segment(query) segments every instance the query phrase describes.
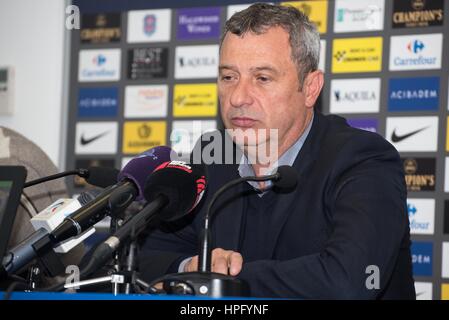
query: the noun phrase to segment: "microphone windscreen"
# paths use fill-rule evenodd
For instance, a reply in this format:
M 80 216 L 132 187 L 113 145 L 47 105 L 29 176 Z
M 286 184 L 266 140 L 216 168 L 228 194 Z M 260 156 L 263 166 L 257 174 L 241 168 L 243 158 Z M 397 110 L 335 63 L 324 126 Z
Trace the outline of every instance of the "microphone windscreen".
M 279 178 L 278 179 L 273 181 L 274 186 L 281 189 L 293 189 L 296 187 L 297 183 L 297 173 L 295 169 L 290 166 L 284 165 L 286 166 L 281 166 L 277 168 L 277 173 L 279 174 Z
M 108 187 L 117 183 L 117 178 L 119 171 L 118 169 L 107 167 L 99 167 L 93 166 L 88 168 L 88 174 L 86 178 L 85 177 L 86 182 L 92 185 L 99 187 L 104 188 Z
M 159 146 L 148 150 L 140 154 L 128 162 L 125 166 L 120 172 L 118 176 L 118 180 L 120 181 L 127 178 L 134 182 L 138 189 L 138 193 L 136 200 L 143 200 L 143 193 L 145 185 L 145 182 L 150 174 L 159 166 L 163 163 L 176 158 L 176 153 L 172 149 L 166 146 Z
M 165 196 L 168 200 L 168 204 L 162 209 L 158 215 L 161 220 L 166 221 L 171 221 L 179 219 L 193 210 L 200 201 L 206 188 L 206 174 L 204 165 L 188 164 L 182 161 L 171 161 L 163 164 L 156 169 L 147 179 L 144 192 L 145 198 L 148 202 L 154 201 L 159 196 Z

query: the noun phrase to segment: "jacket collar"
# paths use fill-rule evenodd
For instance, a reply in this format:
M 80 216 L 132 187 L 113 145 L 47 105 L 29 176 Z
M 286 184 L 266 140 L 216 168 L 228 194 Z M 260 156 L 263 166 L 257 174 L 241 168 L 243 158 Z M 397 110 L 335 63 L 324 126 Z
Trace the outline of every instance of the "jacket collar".
M 329 121 L 320 112 L 315 111 L 313 123 L 309 133 L 293 164 L 293 166 L 298 175 L 298 184 L 295 190 L 289 193 L 279 194 L 277 195 L 282 198 L 278 200 L 273 212 L 276 212 L 272 226 L 272 232 L 266 236 L 270 237 L 269 246 L 267 249 L 272 255 L 275 249 L 276 243 L 282 229 L 292 211 L 288 208 L 296 202 L 304 186 L 301 182 L 316 158 L 320 147 L 320 143 L 325 133 Z M 217 212 L 212 223 L 213 231 L 213 236 L 216 246 L 238 251 L 242 230 L 244 203 L 244 193 L 248 191 L 243 183 L 237 185 L 223 196 L 219 203 L 216 203 L 215 208 L 218 209 L 223 206 L 225 212 Z M 217 173 L 219 177 L 226 177 L 226 181 L 240 177 L 237 170 L 238 165 L 230 166 L 219 166 Z

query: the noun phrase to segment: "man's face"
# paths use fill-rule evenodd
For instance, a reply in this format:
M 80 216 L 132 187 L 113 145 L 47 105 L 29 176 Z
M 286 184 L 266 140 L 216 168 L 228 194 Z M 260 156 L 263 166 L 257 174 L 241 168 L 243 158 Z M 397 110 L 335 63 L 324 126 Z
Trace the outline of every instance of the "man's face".
M 225 37 L 221 48 L 218 83 L 218 92 L 221 108 L 221 115 L 227 129 L 240 129 L 244 132 L 249 129 L 278 129 L 278 136 L 280 145 L 291 145 L 304 130 L 307 114 L 310 114 L 312 109 L 305 106 L 305 95 L 299 91 L 300 86 L 296 66 L 292 59 L 288 33 L 280 27 L 269 28 L 265 33 L 258 35 L 251 33 L 247 33 L 242 37 L 229 33 Z M 249 141 L 248 145 L 265 143 L 266 138 L 259 141 Z

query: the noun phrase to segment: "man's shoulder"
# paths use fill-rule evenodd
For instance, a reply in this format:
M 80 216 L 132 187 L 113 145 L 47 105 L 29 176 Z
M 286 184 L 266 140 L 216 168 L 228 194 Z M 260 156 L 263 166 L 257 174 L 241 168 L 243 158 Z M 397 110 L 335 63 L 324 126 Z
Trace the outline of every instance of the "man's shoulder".
M 371 132 L 349 126 L 344 118 L 334 115 L 327 115 L 320 119 L 327 124 L 321 130 L 321 139 L 312 143 L 319 145 L 319 152 L 316 157 L 316 160 L 319 164 L 325 162 L 336 173 L 341 172 L 345 172 L 350 168 L 361 168 L 365 166 L 371 167 L 376 165 L 379 169 L 386 170 L 388 168 L 400 171 L 402 167 L 399 154 L 393 145 L 378 133 Z
M 395 150 L 393 146 L 383 137 L 378 133 L 352 127 L 348 124 L 346 119 L 340 116 L 334 115 L 319 115 L 323 118 L 320 120 L 327 123 L 326 128 L 322 137 L 322 139 L 335 146 L 339 146 L 341 148 L 348 145 L 355 147 L 359 146 L 364 149 L 374 149 L 378 148 L 383 149 Z

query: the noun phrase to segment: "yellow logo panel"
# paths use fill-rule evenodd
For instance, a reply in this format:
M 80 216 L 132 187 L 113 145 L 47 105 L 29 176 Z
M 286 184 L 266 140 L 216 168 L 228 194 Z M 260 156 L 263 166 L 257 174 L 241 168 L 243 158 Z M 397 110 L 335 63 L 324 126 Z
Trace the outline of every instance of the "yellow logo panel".
M 441 300 L 449 300 L 449 284 L 442 284 L 441 289 Z
M 366 38 L 358 38 L 334 39 L 332 53 L 332 73 L 370 72 L 377 72 L 382 70 L 382 51 L 383 37 L 368 37 Z
M 326 33 L 327 29 L 327 19 L 328 1 L 293 1 L 291 2 L 281 2 L 282 5 L 292 6 L 298 9 L 308 16 L 310 20 L 316 25 L 318 30 L 320 34 Z
M 133 121 L 124 123 L 123 140 L 123 154 L 137 154 L 157 146 L 166 145 L 166 121 L 149 121 L 145 122 L 139 121 Z
M 178 84 L 174 86 L 173 104 L 174 116 L 177 117 L 215 117 L 217 114 L 217 84 Z
M 448 151 L 449 153 L 449 117 L 447 117 L 447 124 L 446 128 L 447 132 L 446 145 L 446 151 Z

